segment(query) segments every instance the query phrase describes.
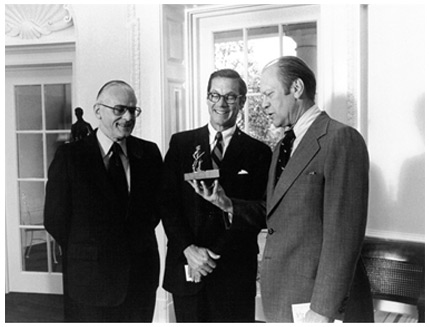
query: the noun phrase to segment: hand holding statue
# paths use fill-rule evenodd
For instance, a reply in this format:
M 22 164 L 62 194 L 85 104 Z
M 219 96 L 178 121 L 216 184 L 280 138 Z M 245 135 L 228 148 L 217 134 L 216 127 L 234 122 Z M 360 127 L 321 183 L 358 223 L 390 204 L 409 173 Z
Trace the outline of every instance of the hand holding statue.
M 226 212 L 233 213 L 233 207 L 231 199 L 227 196 L 224 190 L 220 184 L 217 178 L 209 188 L 203 180 L 199 181 L 193 180 L 188 181 L 190 185 L 194 188 L 195 192 L 209 202 L 218 207 L 222 210 Z

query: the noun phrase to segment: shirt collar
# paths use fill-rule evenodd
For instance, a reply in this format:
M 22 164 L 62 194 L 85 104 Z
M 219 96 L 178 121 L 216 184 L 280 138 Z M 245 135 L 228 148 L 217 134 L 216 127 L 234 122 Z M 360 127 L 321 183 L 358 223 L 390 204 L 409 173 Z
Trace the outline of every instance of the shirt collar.
M 232 137 L 235 132 L 236 128 L 238 128 L 234 124 L 231 128 L 224 130 L 221 132 L 224 145 L 224 148 L 226 148 L 230 141 Z M 209 141 L 210 145 L 213 145 L 216 141 L 215 137 L 218 131 L 215 130 L 213 126 L 209 123 L 208 125 L 209 133 Z
M 108 137 L 99 129 L 97 129 L 96 135 L 99 143 L 103 158 L 108 155 L 111 147 L 113 143 L 113 141 Z M 117 142 L 121 147 L 123 153 L 127 158 L 127 154 L 126 141 L 124 140 L 120 142 Z
M 314 105 L 304 112 L 304 113 L 299 119 L 293 128 L 296 138 L 299 139 L 303 136 L 314 121 L 317 117 L 322 111 L 321 110 L 317 105 Z

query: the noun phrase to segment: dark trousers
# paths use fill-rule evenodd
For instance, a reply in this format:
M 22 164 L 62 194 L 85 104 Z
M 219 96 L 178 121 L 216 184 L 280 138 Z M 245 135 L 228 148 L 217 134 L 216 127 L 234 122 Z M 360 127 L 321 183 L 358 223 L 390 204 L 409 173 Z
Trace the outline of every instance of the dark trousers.
M 71 298 L 65 299 L 65 305 L 67 302 L 67 316 L 65 320 L 68 322 L 152 322 L 155 305 L 156 292 L 149 294 L 142 294 L 137 297 L 133 297 L 132 295 L 128 295 L 123 303 L 118 306 L 112 307 L 100 307 L 84 305 L 75 301 Z
M 173 294 L 173 298 L 176 317 L 176 322 L 255 322 L 255 298 L 254 294 L 238 294 L 227 289 L 208 290 L 205 286 L 201 291 L 194 295 L 186 296 L 179 296 Z
M 156 300 L 156 288 L 150 287 L 149 291 L 141 282 L 142 279 L 149 278 L 140 267 L 134 267 L 130 273 L 130 280 L 125 300 L 118 306 L 104 307 L 85 305 L 71 298 L 68 291 L 68 286 L 65 278 L 63 278 L 64 292 L 64 317 L 66 322 L 152 322 L 153 318 Z M 63 276 L 67 274 L 67 267 L 64 267 Z M 152 268 L 156 271 L 155 267 Z

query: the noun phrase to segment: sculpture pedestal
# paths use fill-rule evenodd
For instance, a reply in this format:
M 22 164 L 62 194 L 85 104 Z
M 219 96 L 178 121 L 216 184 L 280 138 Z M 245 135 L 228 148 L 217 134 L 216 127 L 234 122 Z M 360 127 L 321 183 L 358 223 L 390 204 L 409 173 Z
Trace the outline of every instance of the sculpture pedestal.
M 215 170 L 198 171 L 184 174 L 184 177 L 185 181 L 194 180 L 201 180 L 214 179 L 219 178 L 220 174 L 218 169 L 213 169 Z

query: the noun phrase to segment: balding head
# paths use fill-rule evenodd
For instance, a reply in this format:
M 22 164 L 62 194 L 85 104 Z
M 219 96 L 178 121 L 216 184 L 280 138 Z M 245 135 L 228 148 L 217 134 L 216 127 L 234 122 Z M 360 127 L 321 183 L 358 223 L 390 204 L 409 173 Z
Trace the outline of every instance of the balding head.
M 97 95 L 96 101 L 98 102 L 102 101 L 105 96 L 108 95 L 112 88 L 118 88 L 123 90 L 129 92 L 129 94 L 136 98 L 134 90 L 129 84 L 124 81 L 120 80 L 111 80 L 103 85 L 100 89 Z

